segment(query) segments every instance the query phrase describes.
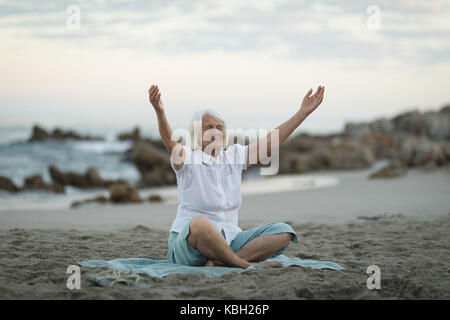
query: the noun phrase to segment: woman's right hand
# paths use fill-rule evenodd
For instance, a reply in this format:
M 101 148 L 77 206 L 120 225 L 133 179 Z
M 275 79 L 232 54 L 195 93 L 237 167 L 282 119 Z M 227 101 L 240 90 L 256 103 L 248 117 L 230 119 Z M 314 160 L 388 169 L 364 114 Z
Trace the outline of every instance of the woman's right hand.
M 163 103 L 162 102 L 161 98 L 161 94 L 159 90 L 158 86 L 154 85 L 153 84 L 149 90 L 149 98 L 150 102 L 153 106 L 156 112 L 160 112 L 164 111 Z

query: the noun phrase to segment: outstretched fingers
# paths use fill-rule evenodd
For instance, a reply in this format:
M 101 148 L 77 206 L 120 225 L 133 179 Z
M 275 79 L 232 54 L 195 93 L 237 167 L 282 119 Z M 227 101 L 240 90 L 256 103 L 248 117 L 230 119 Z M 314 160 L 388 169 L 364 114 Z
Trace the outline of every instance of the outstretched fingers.
M 156 103 L 159 103 L 161 97 L 161 93 L 158 93 L 156 97 Z
M 149 90 L 149 95 L 152 95 L 156 90 L 157 89 L 155 85 L 152 85 Z
M 317 98 L 317 97 L 319 94 L 321 90 L 321 86 L 318 86 L 317 90 L 316 91 L 312 97 L 313 99 Z
M 309 98 L 312 92 L 313 92 L 312 88 L 306 93 L 305 98 Z
M 324 92 L 325 88 L 324 87 L 320 87 L 318 90 L 317 95 L 316 93 L 315 99 L 318 105 L 319 104 L 322 102 L 324 96 Z
M 152 85 L 149 91 L 150 99 L 151 103 L 156 102 L 158 101 L 156 100 L 159 94 L 159 98 L 161 94 L 160 95 L 159 90 L 157 86 Z

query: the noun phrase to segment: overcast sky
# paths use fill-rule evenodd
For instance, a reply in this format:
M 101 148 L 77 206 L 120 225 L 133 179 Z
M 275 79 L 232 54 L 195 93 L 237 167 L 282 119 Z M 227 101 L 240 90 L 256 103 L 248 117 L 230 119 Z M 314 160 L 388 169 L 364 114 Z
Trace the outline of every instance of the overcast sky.
M 274 128 L 297 111 L 307 90 L 323 84 L 326 88 L 323 104 L 301 126 L 302 130 L 313 132 L 340 131 L 346 121 L 388 117 L 409 109 L 436 110 L 450 100 L 450 1 L 314 1 L 282 0 L 174 1 L 168 0 L 110 1 L 102 0 L 42 1 L 0 0 L 0 125 L 30 125 L 35 122 L 47 126 L 61 125 L 70 127 L 109 126 L 155 128 L 157 123 L 152 107 L 148 103 L 147 90 L 152 83 L 159 84 L 169 120 L 174 128 L 186 125 L 193 112 L 200 109 L 211 108 L 222 114 L 231 126 L 242 128 Z

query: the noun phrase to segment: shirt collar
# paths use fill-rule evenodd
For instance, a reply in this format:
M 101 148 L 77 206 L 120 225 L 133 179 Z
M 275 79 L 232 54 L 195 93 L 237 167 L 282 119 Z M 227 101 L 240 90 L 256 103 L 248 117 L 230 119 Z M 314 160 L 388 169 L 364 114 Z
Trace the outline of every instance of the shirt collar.
M 223 160 L 224 153 L 224 149 L 223 148 L 217 157 L 214 157 L 210 155 L 209 155 L 202 150 L 200 148 L 199 150 L 202 157 L 202 162 L 207 165 L 212 165 L 219 161 L 219 164 L 221 160 Z

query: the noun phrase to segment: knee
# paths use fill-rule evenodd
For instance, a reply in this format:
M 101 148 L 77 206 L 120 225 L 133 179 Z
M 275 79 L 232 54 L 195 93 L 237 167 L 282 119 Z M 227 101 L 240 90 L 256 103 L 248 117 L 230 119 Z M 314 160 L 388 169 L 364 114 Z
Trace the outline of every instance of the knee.
M 294 236 L 292 233 L 288 232 L 284 232 L 279 235 L 283 238 L 282 239 L 283 245 L 286 246 L 293 240 Z
M 196 234 L 200 233 L 204 231 L 208 228 L 211 223 L 208 218 L 207 218 L 203 216 L 197 216 L 190 221 L 190 226 L 189 224 L 190 229 L 190 233 Z
M 276 222 L 278 223 L 274 223 L 274 228 L 278 230 L 282 230 L 285 232 L 281 232 L 280 235 L 283 239 L 285 243 L 285 245 L 288 245 L 290 241 L 293 241 L 295 237 L 295 233 L 290 225 L 286 223 L 282 222 Z

